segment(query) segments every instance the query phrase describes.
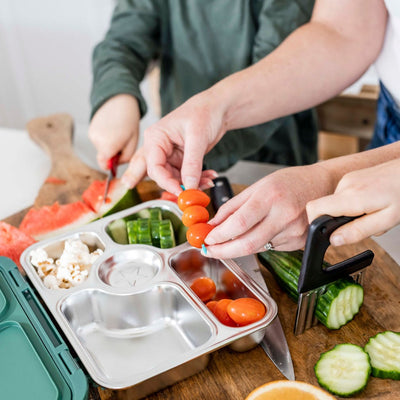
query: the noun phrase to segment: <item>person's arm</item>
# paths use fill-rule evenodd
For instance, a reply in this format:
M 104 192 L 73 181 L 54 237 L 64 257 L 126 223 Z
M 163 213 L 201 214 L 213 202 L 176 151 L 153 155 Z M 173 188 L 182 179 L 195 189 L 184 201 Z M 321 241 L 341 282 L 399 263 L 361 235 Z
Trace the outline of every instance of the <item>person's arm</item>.
M 359 215 L 372 210 L 367 207 L 377 208 L 382 207 L 382 224 L 376 225 L 374 233 L 387 229 L 397 223 L 400 218 L 400 207 L 395 204 L 389 205 L 390 200 L 395 198 L 400 189 L 396 186 L 399 163 L 393 165 L 389 164 L 387 170 L 380 166 L 385 161 L 399 159 L 400 149 L 400 141 L 389 145 L 363 152 L 324 161 L 308 166 L 285 168 L 277 171 L 260 180 L 223 205 L 215 216 L 209 223 L 215 226 L 205 240 L 207 246 L 207 256 L 218 258 L 232 258 L 254 253 L 264 250 L 263 246 L 270 241 L 277 250 L 294 250 L 304 246 L 308 227 L 306 208 L 308 202 L 309 221 L 323 213 L 338 215 Z M 356 221 L 337 230 L 335 234 L 345 231 L 347 244 L 370 233 L 374 220 L 372 213 L 370 219 L 358 219 L 360 225 L 353 225 Z M 352 195 L 356 195 L 358 199 L 366 194 L 369 198 L 360 203 L 358 208 L 352 208 L 355 199 L 342 207 L 335 205 L 335 196 L 321 200 L 309 201 L 332 194 L 343 176 L 343 182 L 339 184 L 338 190 L 346 194 L 345 200 L 349 200 Z M 375 166 L 373 176 L 368 177 L 369 169 L 362 169 Z M 393 179 L 393 193 L 389 195 L 390 189 L 390 179 Z M 362 176 L 362 181 L 356 186 L 357 175 Z M 391 178 L 378 175 L 390 172 Z M 357 232 L 357 228 L 365 231 Z M 350 189 L 353 184 L 355 189 Z M 383 197 L 380 201 L 381 193 Z
M 151 127 L 145 133 L 145 150 L 149 176 L 165 189 L 174 193 L 179 193 L 181 180 L 188 189 L 198 187 L 204 155 L 222 138 L 226 131 L 249 126 L 312 107 L 340 92 L 362 74 L 376 58 L 382 45 L 387 17 L 383 0 L 318 0 L 315 7 L 312 20 L 295 31 L 272 53 L 254 65 L 224 79 L 209 89 L 195 96 Z
M 93 53 L 93 81 L 91 95 L 91 123 L 89 129 L 89 136 L 97 151 L 98 163 L 104 168 L 107 160 L 121 150 L 120 163 L 128 162 L 136 148 L 139 132 L 139 125 L 140 119 L 146 111 L 146 104 L 139 86 L 146 72 L 149 62 L 156 57 L 159 50 L 160 13 L 158 0 L 120 0 L 114 10 L 110 27 L 103 41 L 98 44 Z
M 312 107 L 338 94 L 360 77 L 377 57 L 383 44 L 387 15 L 384 3 L 380 0 L 349 0 L 317 0 L 311 21 L 298 29 L 285 40 L 276 50 L 256 64 L 221 81 L 214 86 L 210 95 L 226 107 L 224 120 L 228 130 L 255 124 Z

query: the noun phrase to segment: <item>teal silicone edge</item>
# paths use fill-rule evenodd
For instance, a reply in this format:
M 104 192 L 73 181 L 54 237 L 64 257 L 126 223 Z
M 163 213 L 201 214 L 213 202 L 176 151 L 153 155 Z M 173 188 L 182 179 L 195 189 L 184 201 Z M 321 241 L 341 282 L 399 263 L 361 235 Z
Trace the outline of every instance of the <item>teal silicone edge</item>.
M 39 337 L 62 375 L 71 391 L 73 400 L 84 400 L 88 398 L 89 387 L 87 378 L 84 372 L 79 367 L 73 359 L 65 342 L 50 319 L 45 310 L 38 300 L 32 289 L 20 273 L 15 263 L 7 257 L 0 257 L 0 273 L 2 270 L 11 289 Z

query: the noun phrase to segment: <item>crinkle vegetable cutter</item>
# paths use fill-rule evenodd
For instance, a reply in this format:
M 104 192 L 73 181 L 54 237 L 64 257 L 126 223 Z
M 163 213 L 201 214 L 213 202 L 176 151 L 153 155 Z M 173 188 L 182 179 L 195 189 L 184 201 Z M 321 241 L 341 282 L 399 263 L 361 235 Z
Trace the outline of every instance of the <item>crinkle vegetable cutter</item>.
M 374 254 L 371 250 L 367 250 L 350 258 L 333 265 L 325 267 L 323 262 L 326 251 L 330 244 L 329 237 L 336 229 L 358 217 L 345 217 L 347 216 L 334 217 L 327 215 L 323 215 L 314 220 L 310 226 L 303 256 L 301 269 L 298 284 L 298 290 L 299 296 L 294 331 L 295 335 L 299 335 L 317 323 L 314 311 L 317 303 L 318 297 L 323 294 L 327 284 L 350 275 L 356 283 L 363 284 L 363 272 L 372 262 Z

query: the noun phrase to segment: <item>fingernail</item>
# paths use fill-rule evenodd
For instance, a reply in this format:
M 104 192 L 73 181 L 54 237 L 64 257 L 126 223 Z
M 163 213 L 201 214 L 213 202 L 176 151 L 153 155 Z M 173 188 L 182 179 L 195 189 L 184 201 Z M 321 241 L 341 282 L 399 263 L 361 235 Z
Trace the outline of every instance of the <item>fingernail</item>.
M 343 236 L 339 234 L 335 234 L 337 235 L 332 235 L 330 239 L 330 243 L 334 246 L 340 246 L 344 244 L 345 244 Z
M 187 189 L 195 189 L 197 188 L 198 180 L 193 177 L 187 177 L 184 182 L 184 187 Z
M 209 171 L 211 172 L 211 176 L 214 178 L 217 178 L 219 176 L 218 172 L 217 172 L 213 170 Z
M 206 184 L 201 185 L 201 189 L 207 189 L 211 188 L 215 186 L 214 182 L 211 180 L 205 183 Z
M 202 248 L 201 252 L 203 255 L 207 255 L 207 249 L 204 244 L 202 244 Z

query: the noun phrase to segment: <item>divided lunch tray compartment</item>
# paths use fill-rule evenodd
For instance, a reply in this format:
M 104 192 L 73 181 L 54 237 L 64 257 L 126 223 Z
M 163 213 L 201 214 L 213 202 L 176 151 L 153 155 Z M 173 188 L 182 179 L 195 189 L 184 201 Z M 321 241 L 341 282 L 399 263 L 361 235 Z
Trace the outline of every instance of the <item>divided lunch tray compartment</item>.
M 168 249 L 161 249 L 149 245 L 131 244 L 116 244 L 108 233 L 108 227 L 111 222 L 151 208 L 160 207 L 164 216 L 172 216 L 179 225 L 182 213 L 174 202 L 159 200 L 150 201 L 101 219 L 62 235 L 36 243 L 27 249 L 21 257 L 21 262 L 28 276 L 76 352 L 85 368 L 94 381 L 104 387 L 112 389 L 130 389 L 130 398 L 139 398 L 179 381 L 200 371 L 207 366 L 210 353 L 226 345 L 237 351 L 247 351 L 261 342 L 267 326 L 277 315 L 277 306 L 273 299 L 232 260 L 219 260 L 203 257 L 198 249 L 191 247 L 187 242 Z M 92 251 L 99 247 L 104 252 L 91 266 L 87 279 L 78 285 L 69 289 L 48 289 L 43 283 L 31 261 L 31 251 L 40 248 L 45 249 L 50 257 L 55 259 L 61 256 L 65 240 L 79 237 Z M 231 298 L 252 297 L 261 301 L 266 307 L 266 315 L 260 320 L 247 326 L 231 327 L 222 324 L 190 288 L 191 281 L 199 276 L 209 276 L 215 281 L 217 289 L 225 290 L 228 280 L 236 293 L 231 294 Z
M 66 345 L 27 282 L 23 279 L 16 266 L 11 260 L 5 257 L 0 257 L 0 397 L 6 399 L 20 400 L 31 399 L 51 400 L 60 399 L 86 399 L 88 394 L 88 384 L 85 374 L 77 365 L 70 354 Z

